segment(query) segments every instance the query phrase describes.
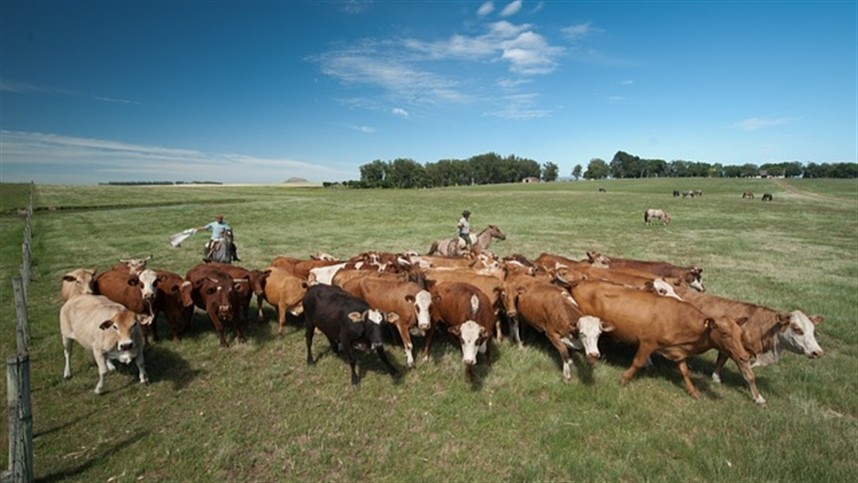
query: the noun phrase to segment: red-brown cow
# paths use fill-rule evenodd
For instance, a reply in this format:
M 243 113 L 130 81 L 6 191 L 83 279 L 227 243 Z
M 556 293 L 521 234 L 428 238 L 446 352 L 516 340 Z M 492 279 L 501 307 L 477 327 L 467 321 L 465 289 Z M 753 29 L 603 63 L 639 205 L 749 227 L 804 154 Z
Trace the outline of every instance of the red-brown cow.
M 506 313 L 510 319 L 510 336 L 522 347 L 518 324 L 519 316 L 538 331 L 543 332 L 562 357 L 562 379 L 567 382 L 571 379 L 571 360 L 568 348 L 583 350 L 592 365 L 599 357 L 598 340 L 601 333 L 613 330 L 610 326 L 603 323 L 596 317 L 583 314 L 565 289 L 549 282 L 534 278 L 522 272 L 514 272 L 509 274 L 503 285 L 503 293 L 502 297 Z
M 628 383 L 638 369 L 643 367 L 654 351 L 677 363 L 687 391 L 695 399 L 701 397 L 690 378 L 686 361 L 689 356 L 702 353 L 713 348 L 726 352 L 737 363 L 750 388 L 755 402 L 765 403 L 757 389 L 754 376 L 749 363 L 750 355 L 742 344 L 742 330 L 735 320 L 724 317 L 711 317 L 688 303 L 607 282 L 586 280 L 572 284 L 571 293 L 583 313 L 598 317 L 614 327 L 613 338 L 639 346 L 631 366 L 622 376 L 622 384 Z
M 240 266 L 216 262 L 212 262 L 207 265 L 228 273 L 234 281 L 243 280 L 247 282 L 235 283 L 236 295 L 236 314 L 244 317 L 245 322 L 249 322 L 249 308 L 253 296 L 257 296 L 257 306 L 258 306 L 260 298 L 264 297 L 264 280 L 267 275 L 265 272 L 258 270 L 251 270 Z
M 414 282 L 385 280 L 369 277 L 353 279 L 343 285 L 343 289 L 363 300 L 372 307 L 388 313 L 388 322 L 396 326 L 405 350 L 408 368 L 414 367 L 413 346 L 411 339 L 411 331 L 428 331 L 431 327 L 430 310 L 432 297 L 430 293 Z
M 425 271 L 426 282 L 428 286 L 443 282 L 456 282 L 469 284 L 475 286 L 488 298 L 489 306 L 493 311 L 495 323 L 494 332 L 495 338 L 498 343 L 502 342 L 503 337 L 500 312 L 502 305 L 499 300 L 500 291 L 503 283 L 503 279 L 492 275 L 482 275 L 468 269 L 432 269 Z
M 491 365 L 491 337 L 494 326 L 494 312 L 486 295 L 476 287 L 467 283 L 453 282 L 441 282 L 432 286 L 430 290 L 432 297 L 431 313 L 433 322 L 440 322 L 447 326 L 449 332 L 457 337 L 461 345 L 468 380 L 473 382 L 473 367 L 477 361 L 477 352 L 485 353 L 487 362 Z M 427 359 L 430 346 L 436 327 L 434 323 L 427 333 L 426 343 L 423 353 L 423 360 Z
M 609 257 L 593 252 L 587 252 L 588 259 L 592 262 L 606 264 L 611 268 L 629 268 L 649 272 L 663 277 L 680 279 L 696 290 L 704 292 L 705 288 L 702 281 L 702 273 L 703 269 L 698 267 L 682 267 L 667 262 L 659 261 L 650 261 Z
M 285 327 L 287 311 L 297 316 L 303 312 L 303 300 L 308 287 L 307 281 L 294 275 L 288 270 L 270 265 L 262 271 L 268 275 L 264 278 L 263 297 L 268 303 L 277 308 L 278 320 L 278 335 L 282 335 Z M 260 321 L 262 318 L 262 304 L 258 298 L 259 314 Z
M 217 331 L 221 347 L 225 348 L 229 346 L 224 336 L 223 322 L 230 322 L 235 332 L 239 342 L 246 342 L 241 330 L 240 323 L 235 313 L 234 302 L 235 284 L 231 276 L 206 264 L 201 264 L 191 268 L 184 278 L 192 283 L 192 295 L 195 306 L 206 311 L 212 324 Z
M 192 294 L 192 285 L 178 274 L 168 271 L 156 270 L 157 278 L 155 285 L 158 292 L 154 304 L 155 313 L 163 313 L 171 329 L 173 342 L 179 342 L 178 334 L 188 328 L 193 312 L 194 304 Z M 156 319 L 153 318 L 150 329 L 156 341 L 159 340 L 156 324 Z
M 153 315 L 157 292 L 155 285 L 157 277 L 156 272 L 150 269 L 145 269 L 138 275 L 133 275 L 123 270 L 111 270 L 97 275 L 93 282 L 93 293 L 105 296 L 115 302 L 122 304 L 134 313 Z

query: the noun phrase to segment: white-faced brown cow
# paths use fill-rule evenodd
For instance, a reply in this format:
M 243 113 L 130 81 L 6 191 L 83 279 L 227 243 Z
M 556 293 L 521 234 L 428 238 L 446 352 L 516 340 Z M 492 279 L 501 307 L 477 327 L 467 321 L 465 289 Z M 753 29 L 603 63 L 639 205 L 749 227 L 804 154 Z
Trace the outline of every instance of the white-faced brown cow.
M 262 270 L 268 275 L 264 278 L 263 297 L 268 303 L 277 308 L 278 322 L 278 335 L 282 335 L 285 328 L 287 312 L 297 316 L 303 313 L 303 300 L 308 287 L 307 281 L 302 278 L 296 276 L 286 269 L 270 266 Z M 258 299 L 259 319 L 263 317 L 261 300 Z
M 750 388 L 755 402 L 761 404 L 765 402 L 757 389 L 753 372 L 750 366 L 750 355 L 744 347 L 742 341 L 742 329 L 737 321 L 726 317 L 714 317 L 704 313 L 689 303 L 606 282 L 586 280 L 572 284 L 571 293 L 583 313 L 598 317 L 615 328 L 611 335 L 622 342 L 639 345 L 630 368 L 623 375 L 621 381 L 624 385 L 629 382 L 637 370 L 645 366 L 651 354 L 656 352 L 675 362 L 683 378 L 687 392 L 697 400 L 700 396 L 690 378 L 686 361 L 688 357 L 714 348 L 727 353 L 738 365 Z
M 363 300 L 372 307 L 388 313 L 388 322 L 396 326 L 405 350 L 407 366 L 410 368 L 414 367 L 413 346 L 411 339 L 412 330 L 416 334 L 423 334 L 431 328 L 430 310 L 432 297 L 430 293 L 414 282 L 385 280 L 369 277 L 351 279 L 343 285 L 343 289 Z
M 503 277 L 498 277 L 494 275 L 484 275 L 468 269 L 431 269 L 425 271 L 425 278 L 428 286 L 443 282 L 456 282 L 469 284 L 478 288 L 488 299 L 489 305 L 493 312 L 495 323 L 494 333 L 496 341 L 500 344 L 503 340 L 503 334 L 501 324 L 501 316 L 500 311 L 502 308 L 499 297 L 503 282 Z
M 136 313 L 152 315 L 156 312 L 154 308 L 157 294 L 155 283 L 158 277 L 156 272 L 150 269 L 146 269 L 136 276 L 124 270 L 112 270 L 98 274 L 93 281 L 93 293 L 103 295 L 113 301 L 121 304 Z
M 128 365 L 133 359 L 138 367 L 140 383 L 147 383 L 148 379 L 144 364 L 144 339 L 140 324 L 148 324 L 152 317 L 133 313 L 125 307 L 100 295 L 83 294 L 71 298 L 62 307 L 60 313 L 60 327 L 65 359 L 64 378 L 69 379 L 72 375 L 70 363 L 73 341 L 77 341 L 86 351 L 91 351 L 98 367 L 99 378 L 94 390 L 96 394 L 101 394 L 104 383 L 104 375 L 109 371 L 115 370 L 112 359 Z
M 821 357 L 825 353 L 815 338 L 815 327 L 824 320 L 820 315 L 808 316 L 802 311 L 783 312 L 754 304 L 684 289 L 681 294 L 686 300 L 707 313 L 717 316 L 724 316 L 736 318 L 746 317 L 747 321 L 742 326 L 744 330 L 743 343 L 748 352 L 755 358 L 751 367 L 759 367 L 776 363 L 782 350 L 786 350 L 813 359 Z M 712 376 L 717 383 L 721 381 L 720 372 L 727 359 L 727 355 L 720 352 Z
M 602 323 L 599 318 L 583 314 L 565 289 L 540 279 L 536 279 L 522 272 L 512 272 L 503 283 L 503 301 L 506 313 L 510 320 L 511 337 L 522 347 L 518 319 L 523 318 L 526 323 L 539 331 L 544 333 L 560 355 L 562 363 L 562 376 L 565 383 L 571 379 L 571 360 L 569 349 L 583 350 L 591 364 L 599 359 L 598 339 L 601 333 L 611 331 L 612 327 Z
M 93 293 L 93 283 L 97 270 L 96 268 L 86 269 L 88 268 L 77 268 L 63 275 L 62 279 L 61 294 L 62 301 L 65 302 L 77 295 Z
M 442 282 L 431 286 L 432 302 L 431 309 L 433 324 L 428 332 L 422 358 L 427 359 L 432 339 L 436 330 L 436 324 L 440 323 L 448 327 L 448 332 L 457 337 L 460 343 L 468 380 L 473 382 L 473 367 L 477 362 L 477 353 L 485 353 L 487 361 L 491 364 L 491 337 L 494 324 L 494 312 L 486 295 L 476 287 L 467 283 L 453 282 Z

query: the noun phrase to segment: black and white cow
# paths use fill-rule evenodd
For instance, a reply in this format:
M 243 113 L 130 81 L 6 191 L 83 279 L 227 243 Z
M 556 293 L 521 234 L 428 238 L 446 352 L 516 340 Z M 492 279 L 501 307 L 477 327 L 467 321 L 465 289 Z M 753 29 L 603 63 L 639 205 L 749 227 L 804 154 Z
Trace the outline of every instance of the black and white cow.
M 398 376 L 398 371 L 390 362 L 385 354 L 382 340 L 383 326 L 388 323 L 385 314 L 378 310 L 372 308 L 365 302 L 337 286 L 318 284 L 308 288 L 303 300 L 305 322 L 308 366 L 313 364 L 312 345 L 315 329 L 318 328 L 328 339 L 334 352 L 338 353 L 343 349 L 349 360 L 351 371 L 351 385 L 356 388 L 360 382 L 356 370 L 355 343 L 367 343 L 371 349 L 375 351 L 392 376 Z

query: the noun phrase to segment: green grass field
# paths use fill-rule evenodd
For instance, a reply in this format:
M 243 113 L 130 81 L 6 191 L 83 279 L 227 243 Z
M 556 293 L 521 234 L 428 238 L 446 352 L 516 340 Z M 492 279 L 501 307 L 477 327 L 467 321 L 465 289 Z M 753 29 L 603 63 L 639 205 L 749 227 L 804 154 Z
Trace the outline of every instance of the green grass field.
M 35 186 L 34 277 L 29 291 L 36 478 L 40 480 L 101 481 L 749 481 L 844 482 L 858 478 L 858 180 L 763 180 L 665 179 L 488 186 L 424 190 L 346 190 L 276 186 L 181 186 L 175 187 Z M 350 390 L 347 362 L 331 353 L 322 337 L 313 344 L 318 363 L 308 368 L 301 322 L 291 318 L 285 336 L 277 337 L 275 311 L 266 305 L 267 322 L 250 324 L 247 344 L 221 349 L 208 319 L 198 310 L 190 330 L 177 345 L 170 341 L 167 323 L 160 324 L 162 341 L 146 349 L 150 385 L 139 385 L 133 365 L 108 376 L 101 397 L 92 393 L 98 375 L 91 356 L 75 346 L 72 380 L 62 379 L 63 358 L 58 325 L 61 274 L 78 267 L 108 268 L 119 258 L 154 255 L 149 267 L 182 273 L 200 261 L 205 234 L 197 234 L 176 250 L 168 245 L 169 234 L 206 223 L 219 211 L 235 229 L 243 267 L 262 268 L 276 255 L 303 257 L 320 250 L 345 258 L 368 250 L 425 252 L 433 239 L 452 236 L 460 211 L 468 207 L 475 230 L 496 223 L 508 238 L 491 246 L 498 255 L 554 253 L 579 259 L 589 252 L 702 266 L 708 291 L 783 310 L 796 309 L 826 317 L 816 333 L 826 355 L 818 361 L 787 353 L 777 365 L 756 369 L 758 385 L 768 405 L 757 407 L 735 365 L 729 362 L 721 386 L 708 379 L 716 358 L 713 352 L 691 359 L 692 378 L 705 397 L 697 402 L 686 395 L 676 365 L 659 358 L 624 388 L 617 382 L 633 356 L 633 348 L 603 343 L 603 359 L 591 370 L 579 363 L 569 384 L 561 382 L 559 357 L 541 333 L 525 330 L 525 349 L 500 345 L 490 368 L 480 359 L 475 386 L 466 383 L 459 348 L 441 336 L 428 360 L 407 371 L 403 350 L 391 340 L 387 351 L 404 376 L 392 380 L 374 357 L 361 357 L 362 388 Z M 20 267 L 22 221 L 13 211 L 26 205 L 30 186 L 3 184 L 0 191 L 0 348 L 7 357 L 14 351 L 14 307 L 10 280 Z M 649 207 L 665 209 L 673 217 L 669 227 L 644 225 L 642 213 Z M 702 189 L 703 198 L 673 198 L 672 190 Z M 7 420 L 0 417 L 0 454 L 7 454 Z M 759 201 L 763 191 L 775 195 L 772 203 Z M 753 201 L 740 198 L 746 189 L 758 195 Z

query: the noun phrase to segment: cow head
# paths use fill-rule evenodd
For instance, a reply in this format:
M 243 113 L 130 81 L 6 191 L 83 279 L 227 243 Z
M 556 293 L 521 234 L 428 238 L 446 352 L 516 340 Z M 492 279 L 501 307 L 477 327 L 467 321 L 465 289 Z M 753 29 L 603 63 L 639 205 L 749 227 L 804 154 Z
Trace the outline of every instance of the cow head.
M 685 272 L 684 278 L 685 282 L 692 288 L 698 291 L 702 292 L 706 291 L 702 281 L 702 268 L 697 267 L 693 267 Z
M 577 337 L 588 360 L 591 365 L 595 363 L 600 357 L 600 352 L 598 346 L 598 341 L 601 334 L 607 332 L 614 330 L 613 326 L 606 323 L 597 317 L 591 316 L 581 316 L 577 322 Z
M 410 303 L 414 304 L 417 320 L 417 324 L 418 328 L 425 331 L 430 329 L 431 325 L 431 311 L 432 295 L 426 290 L 421 290 L 415 295 L 406 295 L 405 300 Z
M 143 300 L 150 303 L 155 299 L 156 293 L 156 289 L 155 285 L 159 275 L 154 271 L 150 269 L 144 269 L 136 278 L 137 282 L 142 293 Z M 131 280 L 135 280 L 133 276 Z
M 448 329 L 450 333 L 458 337 L 462 347 L 464 364 L 468 366 L 472 366 L 476 364 L 477 351 L 481 352 L 485 352 L 486 348 L 486 344 L 491 334 L 489 330 L 472 320 L 468 320 L 464 323 L 457 326 L 453 326 Z
M 134 331 L 139 322 L 137 315 L 130 311 L 124 309 L 119 311 L 112 317 L 103 321 L 99 326 L 100 330 L 105 331 L 104 337 L 105 341 L 110 342 L 105 346 L 111 350 L 119 351 L 117 359 L 124 364 L 128 364 L 134 357 L 133 349 L 135 348 L 134 335 Z M 146 317 L 151 323 L 151 316 Z
M 652 291 L 661 296 L 670 297 L 674 298 L 678 300 L 683 301 L 676 293 L 672 285 L 663 279 L 661 278 L 657 278 L 649 282 L 646 283 L 646 289 Z
M 354 323 L 359 323 L 363 325 L 363 336 L 367 339 L 370 344 L 370 348 L 374 350 L 383 346 L 383 336 L 382 325 L 387 321 L 384 314 L 380 311 L 376 309 L 369 309 L 361 313 L 359 312 L 352 312 L 348 314 L 349 319 Z
M 704 323 L 708 329 L 710 329 L 712 338 L 717 348 L 729 354 L 729 356 L 738 362 L 746 363 L 751 360 L 751 355 L 747 350 L 743 342 L 744 338 L 744 331 L 741 326 L 747 321 L 747 317 L 743 317 L 737 320 L 726 317 L 716 317 L 714 318 L 706 318 Z
M 140 259 L 119 259 L 119 262 L 123 264 L 128 268 L 129 274 L 134 275 L 138 275 L 143 272 L 146 267 L 147 261 L 151 259 L 154 256 L 150 254 L 148 257 Z
M 784 345 L 786 349 L 798 354 L 802 354 L 810 358 L 816 358 L 820 357 L 825 353 L 815 338 L 815 326 L 821 323 L 825 319 L 820 315 L 808 316 L 799 309 L 787 314 L 779 314 L 778 318 L 789 322 L 783 326 L 779 339 Z
M 62 282 L 61 295 L 64 302 L 72 297 L 77 295 L 93 293 L 93 281 L 97 270 L 94 266 L 92 269 L 79 268 L 65 274 L 62 278 Z
M 195 283 L 195 288 L 198 292 L 203 300 L 203 304 L 208 312 L 217 314 L 218 318 L 222 320 L 232 320 L 233 316 L 232 304 L 233 282 L 232 278 L 217 278 L 209 276 L 198 279 Z

